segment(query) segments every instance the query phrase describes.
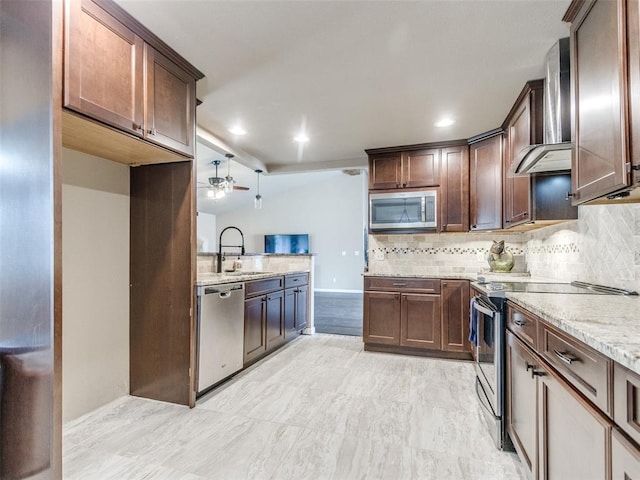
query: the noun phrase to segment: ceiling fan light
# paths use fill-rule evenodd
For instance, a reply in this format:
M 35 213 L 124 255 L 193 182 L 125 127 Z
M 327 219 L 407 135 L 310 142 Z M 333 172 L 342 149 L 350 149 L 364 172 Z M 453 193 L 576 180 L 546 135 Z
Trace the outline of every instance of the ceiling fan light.
M 309 141 L 309 137 L 304 133 L 301 133 L 294 137 L 294 141 L 298 142 L 299 143 L 305 143 Z
M 215 191 L 213 187 L 209 187 L 207 190 L 207 198 L 212 199 L 216 198 L 215 197 Z

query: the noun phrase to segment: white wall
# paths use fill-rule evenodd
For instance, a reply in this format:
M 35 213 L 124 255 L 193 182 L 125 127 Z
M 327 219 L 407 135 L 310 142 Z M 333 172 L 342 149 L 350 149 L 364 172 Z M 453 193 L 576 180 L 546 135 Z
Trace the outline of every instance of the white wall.
M 213 252 L 217 251 L 216 215 L 202 212 L 198 212 L 197 219 L 197 252 Z
M 337 171 L 332 177 L 301 188 L 293 187 L 274 197 L 263 197 L 263 209 L 246 208 L 223 214 L 218 214 L 216 220 L 218 233 L 227 226 L 234 225 L 241 229 L 244 233 L 247 252 L 264 252 L 264 234 L 295 234 L 308 233 L 310 238 L 310 252 L 317 254 L 315 261 L 316 268 L 315 281 L 315 290 L 362 290 L 362 274 L 364 267 L 363 245 L 364 239 L 364 205 L 363 200 L 367 188 L 365 175 L 351 176 Z M 232 230 L 225 234 L 224 244 L 233 243 L 236 239 Z M 263 182 L 269 182 L 268 177 L 264 177 Z
M 128 393 L 129 385 L 129 167 L 64 148 L 63 158 L 62 216 L 63 272 L 63 421 L 66 422 Z

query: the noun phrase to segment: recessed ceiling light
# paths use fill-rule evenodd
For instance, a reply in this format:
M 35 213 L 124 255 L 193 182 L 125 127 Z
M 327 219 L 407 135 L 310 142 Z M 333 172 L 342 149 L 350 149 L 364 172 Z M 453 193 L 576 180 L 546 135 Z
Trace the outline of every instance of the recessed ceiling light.
M 309 137 L 304 133 L 301 133 L 294 137 L 294 141 L 301 143 L 304 143 L 309 141 Z
M 444 118 L 433 124 L 437 127 L 445 127 L 453 125 L 455 122 L 456 121 L 450 118 Z
M 247 132 L 243 127 L 239 125 L 236 125 L 230 128 L 229 127 L 229 132 L 235 135 L 245 135 Z

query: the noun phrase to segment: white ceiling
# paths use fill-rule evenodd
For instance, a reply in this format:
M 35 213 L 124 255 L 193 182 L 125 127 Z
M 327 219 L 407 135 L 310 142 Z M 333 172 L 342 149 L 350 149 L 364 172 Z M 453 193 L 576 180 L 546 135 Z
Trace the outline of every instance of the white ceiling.
M 568 26 L 560 21 L 570 0 L 274 1 L 153 0 L 115 0 L 207 76 L 198 83 L 198 96 L 204 103 L 197 108 L 198 126 L 203 135 L 213 134 L 219 142 L 216 152 L 233 151 L 241 162 L 255 169 L 260 163 L 272 174 L 367 165 L 363 149 L 465 138 L 500 126 L 526 80 L 543 77 L 543 56 L 557 39 L 568 35 Z M 304 126 L 311 140 L 301 148 L 291 139 Z M 433 123 L 447 114 L 457 121 L 452 127 L 436 128 Z M 228 128 L 239 121 L 249 133 L 239 138 L 229 133 Z

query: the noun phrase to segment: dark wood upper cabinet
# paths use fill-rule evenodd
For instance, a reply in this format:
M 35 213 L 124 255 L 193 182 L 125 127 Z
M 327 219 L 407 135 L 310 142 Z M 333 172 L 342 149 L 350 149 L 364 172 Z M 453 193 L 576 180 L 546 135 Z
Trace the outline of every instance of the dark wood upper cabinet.
M 571 22 L 571 75 L 574 112 L 572 120 L 572 138 L 575 145 L 572 160 L 572 189 L 574 205 L 601 197 L 626 187 L 630 184 L 631 161 L 629 139 L 629 110 L 627 100 L 629 92 L 629 69 L 627 53 L 627 5 L 634 9 L 633 3 L 620 0 L 592 0 L 572 3 L 564 19 Z M 638 52 L 637 37 L 629 42 L 630 50 Z M 632 72 L 632 77 L 637 84 L 637 72 Z M 631 97 L 637 97 L 638 93 L 631 90 Z M 632 60 L 637 69 L 638 59 Z M 633 32 L 637 32 L 637 25 L 633 25 Z
M 438 186 L 440 182 L 440 148 L 431 148 L 430 149 L 399 151 L 369 154 L 369 169 L 370 173 L 369 184 L 369 190 Z
M 532 217 L 531 192 L 531 182 L 530 177 L 512 177 L 508 174 L 510 165 L 522 149 L 530 145 L 543 142 L 543 92 L 544 84 L 543 79 L 527 82 L 518 98 L 503 125 L 504 132 L 503 199 L 504 227 L 507 228 L 530 221 Z
M 470 149 L 470 230 L 474 231 L 498 229 L 502 228 L 502 143 L 502 135 L 498 132 L 492 136 L 471 144 Z
M 195 151 L 195 82 L 204 76 L 113 2 L 109 0 L 66 0 L 64 64 L 64 108 L 81 115 L 80 121 L 68 113 L 64 116 L 63 139 L 65 146 L 128 164 L 159 163 L 193 158 Z M 114 137 L 115 130 L 128 134 Z M 150 143 L 138 141 L 142 138 Z
M 145 137 L 153 142 L 192 157 L 195 153 L 195 112 L 196 102 L 194 78 L 166 57 L 149 45 L 145 45 L 146 77 L 145 113 L 144 132 Z
M 135 135 L 143 137 L 144 105 L 143 79 L 144 73 L 144 42 L 141 38 L 91 0 L 74 0 L 67 2 L 67 17 L 65 34 L 64 65 L 64 106 Z
M 440 213 L 440 230 L 444 232 L 465 232 L 469 230 L 469 149 L 467 144 L 453 147 L 443 148 L 441 152 L 441 175 L 439 205 Z

